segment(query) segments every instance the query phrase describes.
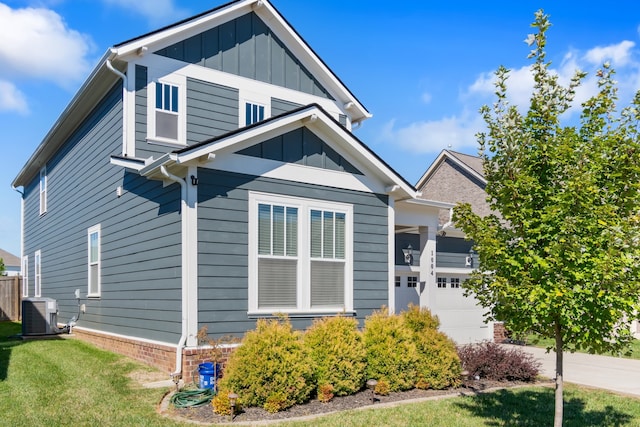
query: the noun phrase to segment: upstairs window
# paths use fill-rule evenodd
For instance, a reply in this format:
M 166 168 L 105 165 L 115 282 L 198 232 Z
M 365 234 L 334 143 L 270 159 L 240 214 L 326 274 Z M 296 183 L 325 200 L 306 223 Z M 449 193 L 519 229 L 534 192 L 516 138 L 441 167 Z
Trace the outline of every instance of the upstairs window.
M 41 168 L 39 176 L 39 212 L 42 216 L 47 210 L 47 172 L 46 167 Z
M 407 278 L 407 287 L 412 288 L 417 288 L 418 278 L 417 276 L 410 276 L 408 277 Z
M 186 98 L 184 83 L 178 82 L 176 77 L 176 81 L 163 79 L 152 82 L 149 86 L 148 97 L 148 131 L 147 140 L 152 143 L 185 144 L 186 136 L 185 128 Z
M 245 105 L 245 123 L 247 126 L 254 123 L 264 120 L 265 116 L 265 106 L 259 104 L 246 102 Z
M 156 104 L 155 108 L 156 112 L 155 116 L 156 122 L 156 137 L 174 140 L 178 140 L 178 134 L 179 88 L 173 85 L 157 82 L 156 85 Z

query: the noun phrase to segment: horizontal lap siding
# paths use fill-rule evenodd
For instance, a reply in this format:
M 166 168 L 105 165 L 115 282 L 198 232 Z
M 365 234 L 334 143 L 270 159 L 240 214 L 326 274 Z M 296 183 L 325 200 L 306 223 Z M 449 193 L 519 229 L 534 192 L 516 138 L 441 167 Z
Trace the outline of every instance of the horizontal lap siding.
M 79 326 L 130 336 L 176 343 L 180 335 L 181 304 L 180 255 L 180 188 L 176 185 L 164 189 L 161 183 L 149 181 L 110 164 L 110 155 L 120 155 L 122 144 L 122 88 L 118 84 L 88 117 L 62 148 L 47 164 L 48 186 L 48 209 L 45 215 L 39 217 L 38 176 L 25 189 L 25 251 L 29 256 L 29 295 L 34 294 L 34 251 L 42 251 L 42 295 L 56 299 L 60 305 L 59 321 L 67 322 L 78 310 L 74 289 L 80 289 L 82 303 L 86 304 L 86 313 L 80 315 Z M 87 299 L 87 228 L 101 224 L 101 297 Z M 117 197 L 116 189 L 120 185 L 123 189 L 122 197 Z
M 194 144 L 228 132 L 237 129 L 239 125 L 239 97 L 237 89 L 190 78 L 187 81 L 187 134 L 188 144 Z
M 248 230 L 248 191 L 254 191 L 353 204 L 354 210 L 354 307 L 361 321 L 373 311 L 388 303 L 388 274 L 387 197 L 358 192 L 205 169 L 200 169 L 198 190 L 199 244 L 199 323 L 206 326 L 212 334 L 240 334 L 255 327 L 255 319 L 248 319 Z M 312 318 L 296 318 L 291 321 L 298 329 L 310 325 Z

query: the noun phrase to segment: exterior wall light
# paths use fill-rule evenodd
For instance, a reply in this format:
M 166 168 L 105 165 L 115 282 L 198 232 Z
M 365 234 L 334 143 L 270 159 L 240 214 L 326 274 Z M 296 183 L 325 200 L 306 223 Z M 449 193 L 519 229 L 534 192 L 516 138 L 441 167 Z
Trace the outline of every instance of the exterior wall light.
M 404 256 L 404 262 L 408 265 L 412 265 L 413 263 L 413 249 L 411 244 L 409 244 L 406 248 L 402 249 Z

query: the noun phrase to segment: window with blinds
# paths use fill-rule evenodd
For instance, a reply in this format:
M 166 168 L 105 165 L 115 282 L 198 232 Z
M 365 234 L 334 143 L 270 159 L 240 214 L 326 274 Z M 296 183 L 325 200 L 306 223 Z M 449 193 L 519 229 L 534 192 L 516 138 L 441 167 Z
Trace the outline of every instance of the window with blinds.
M 345 235 L 345 214 L 336 212 L 311 209 L 310 214 L 310 246 L 311 268 L 311 307 L 338 306 L 344 303 Z
M 353 308 L 352 295 L 352 205 L 251 192 L 249 196 L 249 311 L 261 313 L 288 312 L 331 312 L 349 310 Z
M 297 303 L 298 231 L 298 208 L 279 205 L 260 203 L 258 209 L 258 308 L 276 308 L 280 307 L 295 308 Z

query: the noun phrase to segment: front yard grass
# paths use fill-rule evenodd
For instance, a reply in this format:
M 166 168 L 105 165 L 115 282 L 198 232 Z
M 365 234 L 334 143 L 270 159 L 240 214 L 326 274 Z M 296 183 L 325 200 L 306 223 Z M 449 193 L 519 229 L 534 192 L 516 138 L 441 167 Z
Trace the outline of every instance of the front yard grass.
M 542 348 L 547 348 L 553 345 L 554 340 L 549 338 L 542 338 L 538 335 L 534 334 L 530 334 L 526 337 L 525 342 L 526 344 Z M 602 354 L 606 356 L 629 358 L 632 359 L 640 360 L 640 339 L 634 339 L 631 344 L 629 354 L 616 354 L 608 353 Z
M 40 426 L 63 425 L 92 426 L 189 426 L 157 414 L 155 408 L 167 389 L 144 389 L 131 379 L 131 374 L 148 368 L 126 358 L 101 350 L 76 339 L 21 340 L 10 337 L 20 334 L 20 323 L 0 322 L 0 426 Z M 533 387 L 510 389 L 474 396 L 404 404 L 396 407 L 349 411 L 303 422 L 281 423 L 287 426 L 405 426 L 409 425 L 452 426 L 532 426 L 551 425 L 553 418 L 553 388 Z M 565 426 L 640 426 L 640 399 L 567 385 L 565 391 Z

